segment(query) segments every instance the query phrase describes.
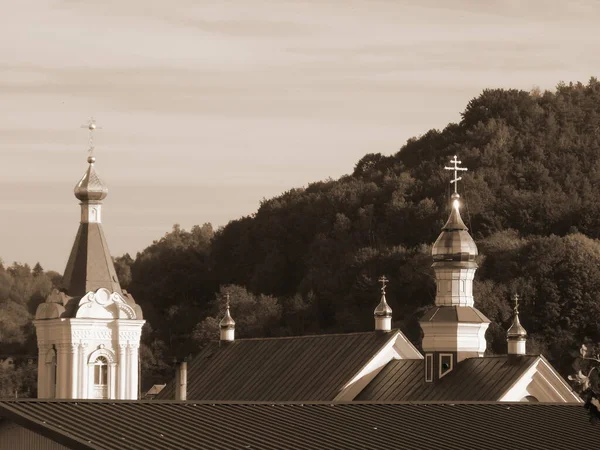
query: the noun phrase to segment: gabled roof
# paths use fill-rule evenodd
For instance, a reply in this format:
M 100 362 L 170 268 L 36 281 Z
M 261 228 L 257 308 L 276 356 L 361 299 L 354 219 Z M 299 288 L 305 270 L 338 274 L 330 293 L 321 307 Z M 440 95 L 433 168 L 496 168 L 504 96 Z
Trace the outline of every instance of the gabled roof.
M 540 356 L 524 355 L 504 355 L 496 356 L 464 359 L 451 372 L 435 382 L 426 383 L 424 376 L 424 360 L 396 360 L 389 362 L 356 398 L 358 400 L 385 401 L 498 401 L 507 390 L 538 360 Z
M 375 332 L 258 339 L 241 339 L 226 343 L 212 342 L 188 365 L 188 375 L 187 400 L 242 401 L 290 401 L 333 400 L 346 384 L 391 340 L 397 337 L 398 331 L 387 332 Z M 172 382 L 156 397 L 162 399 L 173 399 L 175 394 Z
M 395 449 L 428 450 L 438 448 L 453 450 L 479 449 L 502 450 L 514 448 L 534 450 L 538 449 L 597 448 L 600 427 L 591 423 L 584 405 L 509 403 L 394 403 L 388 404 L 366 403 L 208 403 L 145 401 L 26 401 L 8 400 L 0 402 L 0 416 L 72 449 L 195 449 L 336 449 Z

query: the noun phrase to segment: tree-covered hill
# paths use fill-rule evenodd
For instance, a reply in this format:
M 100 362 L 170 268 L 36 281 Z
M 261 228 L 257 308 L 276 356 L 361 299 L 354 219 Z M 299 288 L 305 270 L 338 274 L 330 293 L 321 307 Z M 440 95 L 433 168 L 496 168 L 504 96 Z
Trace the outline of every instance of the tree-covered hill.
M 263 201 L 255 215 L 234 220 L 214 234 L 205 226 L 204 237 L 196 244 L 186 245 L 200 229 L 188 233 L 178 228 L 142 252 L 131 265 L 131 291 L 148 311 L 153 330 L 151 342 L 166 354 L 193 352 L 215 329 L 215 319 L 221 313 L 224 293 L 232 291 L 232 308 L 235 319 L 253 322 L 240 333 L 248 336 L 367 330 L 373 328 L 372 311 L 378 300 L 377 277 L 385 273 L 391 281 L 388 298 L 394 310 L 394 321 L 418 344 L 420 337 L 417 319 L 433 301 L 435 289 L 429 250 L 448 214 L 449 173 L 442 169 L 455 153 L 469 169 L 458 188 L 465 202 L 464 217 L 481 250 L 475 293 L 478 306 L 493 322 L 488 333 L 489 352 L 505 352 L 505 329 L 510 316 L 509 295 L 517 291 L 522 297 L 522 321 L 530 333 L 530 348 L 545 354 L 567 372 L 572 358 L 568 355 L 585 337 L 600 341 L 600 329 L 596 322 L 600 302 L 599 253 L 600 219 L 600 82 L 592 78 L 588 84 L 560 84 L 554 92 L 489 89 L 467 104 L 460 122 L 409 140 L 398 152 L 390 156 L 372 152 L 358 161 L 351 175 L 315 183 Z M 272 297 L 268 312 L 239 317 L 253 310 L 246 305 L 260 305 L 260 295 Z M 235 292 L 241 300 L 238 312 Z
M 121 282 L 143 307 L 147 322 L 141 363 L 148 381 L 163 379 L 173 358 L 196 352 L 206 339 L 217 337 L 217 320 L 222 313 L 226 294 L 231 294 L 232 314 L 239 325 L 238 336 L 245 337 L 370 330 L 378 297 L 377 278 L 384 273 L 390 280 L 387 298 L 394 311 L 394 325 L 400 327 L 416 344 L 420 343 L 419 317 L 434 301 L 435 287 L 429 251 L 449 213 L 450 173 L 442 169 L 455 154 L 468 169 L 458 187 L 464 202 L 463 217 L 480 249 L 479 266 L 474 285 L 476 306 L 492 320 L 488 335 L 488 352 L 506 352 L 505 332 L 510 318 L 509 296 L 514 292 L 521 294 L 521 321 L 530 334 L 529 350 L 544 353 L 566 376 L 571 370 L 572 354 L 586 338 L 600 343 L 600 196 L 600 82 L 593 78 L 586 84 L 560 84 L 553 92 L 488 89 L 467 104 L 460 122 L 410 140 L 394 155 L 368 154 L 358 161 L 352 174 L 311 184 L 263 201 L 255 214 L 232 221 L 215 233 L 209 223 L 186 232 L 178 226 L 133 258 L 128 255 L 115 259 Z M 23 301 L 15 302 L 7 291 L 0 291 L 0 309 L 28 308 Z M 19 340 L 20 321 L 10 335 Z

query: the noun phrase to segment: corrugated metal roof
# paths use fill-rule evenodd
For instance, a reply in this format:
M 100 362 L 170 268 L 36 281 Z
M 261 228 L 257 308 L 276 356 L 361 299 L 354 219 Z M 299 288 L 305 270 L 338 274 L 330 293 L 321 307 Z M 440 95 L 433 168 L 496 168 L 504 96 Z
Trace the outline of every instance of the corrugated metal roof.
M 424 379 L 424 360 L 395 360 L 388 363 L 357 397 L 357 400 L 388 401 L 497 401 L 510 387 L 540 357 L 527 355 L 504 355 L 498 356 L 475 358 L 470 358 L 462 361 L 447 375 L 433 383 L 426 383 Z
M 397 335 L 397 331 L 386 333 L 374 332 L 260 339 L 243 339 L 225 343 L 214 342 L 208 345 L 188 366 L 188 387 L 187 396 L 188 400 L 243 401 L 290 401 L 333 400 L 347 382 L 388 342 Z M 175 394 L 172 382 L 156 397 L 162 399 L 173 399 Z
M 241 449 L 410 449 L 414 450 L 442 448 L 447 449 L 545 449 L 597 448 L 600 430 L 598 425 L 591 424 L 585 408 L 581 405 L 558 404 L 456 403 L 395 403 L 387 404 L 365 403 L 262 403 L 258 404 L 139 401 L 13 401 L 0 401 L 0 416 L 39 433 L 73 449 Z

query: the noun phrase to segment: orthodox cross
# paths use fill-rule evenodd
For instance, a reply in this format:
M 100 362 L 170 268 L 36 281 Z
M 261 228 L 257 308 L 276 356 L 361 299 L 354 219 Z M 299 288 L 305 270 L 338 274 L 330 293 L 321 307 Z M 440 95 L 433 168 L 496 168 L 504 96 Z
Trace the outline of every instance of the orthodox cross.
M 229 309 L 230 307 L 230 295 L 228 292 L 226 295 L 226 308 Z
M 454 193 L 457 193 L 457 182 L 462 179 L 462 177 L 458 177 L 458 171 L 466 171 L 469 169 L 460 167 L 457 165 L 461 164 L 461 161 L 457 160 L 457 156 L 455 155 L 453 159 L 449 162 L 455 166 L 451 167 L 444 167 L 445 170 L 450 170 L 454 171 L 454 179 L 450 181 L 454 186 Z
M 515 293 L 513 298 L 514 300 L 514 311 L 515 315 L 518 314 L 518 309 L 519 295 Z
M 385 291 L 387 283 L 389 280 L 383 275 L 377 280 L 382 284 L 381 288 L 381 292 L 385 295 L 386 292 Z
M 90 157 L 93 156 L 94 147 L 93 142 L 93 132 L 98 129 L 102 129 L 103 128 L 97 126 L 94 118 L 92 117 L 91 117 L 88 122 L 87 124 L 81 126 L 81 128 L 87 128 L 89 131 L 89 148 L 88 152 Z

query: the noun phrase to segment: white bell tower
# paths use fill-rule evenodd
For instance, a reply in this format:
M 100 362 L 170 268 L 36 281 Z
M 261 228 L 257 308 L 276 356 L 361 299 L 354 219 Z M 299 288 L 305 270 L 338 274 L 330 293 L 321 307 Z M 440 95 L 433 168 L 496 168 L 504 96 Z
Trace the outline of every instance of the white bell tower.
M 88 159 L 89 167 L 75 188 L 75 195 L 81 202 L 81 223 L 64 274 L 62 291 L 54 290 L 43 303 L 38 306 L 34 323 L 38 342 L 38 398 L 79 399 L 103 398 L 110 399 L 137 399 L 139 382 L 139 349 L 142 327 L 145 322 L 141 310 L 131 295 L 121 289 L 103 231 L 101 220 L 101 202 L 109 191 L 96 174 L 94 167 L 95 160 L 91 136 L 96 127 L 93 118 L 87 126 L 90 132 L 90 155 Z

